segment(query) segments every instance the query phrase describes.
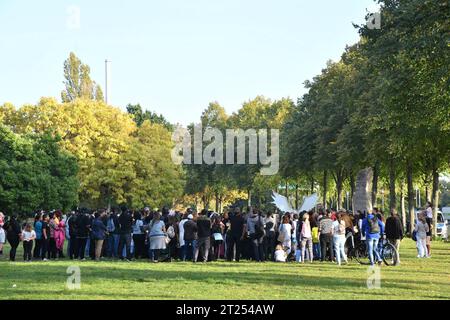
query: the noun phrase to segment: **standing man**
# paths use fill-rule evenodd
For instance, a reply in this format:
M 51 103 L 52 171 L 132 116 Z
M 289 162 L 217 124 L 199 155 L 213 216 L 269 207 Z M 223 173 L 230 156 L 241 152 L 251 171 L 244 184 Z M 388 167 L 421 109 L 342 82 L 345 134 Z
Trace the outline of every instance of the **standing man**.
M 207 210 L 203 209 L 200 214 L 197 220 L 198 237 L 197 244 L 195 248 L 194 258 L 194 262 L 197 262 L 198 255 L 200 250 L 203 258 L 203 262 L 207 262 L 210 248 L 211 226 L 211 220 L 207 216 Z
M 320 221 L 319 226 L 319 236 L 321 247 L 321 262 L 323 262 L 327 255 L 327 248 L 330 253 L 330 259 L 333 263 L 334 259 L 333 240 L 332 227 L 333 229 L 333 222 L 330 216 L 331 215 L 330 210 L 327 209 L 323 217 Z
M 118 252 L 120 259 L 122 260 L 131 261 L 131 244 L 132 222 L 132 217 L 127 209 L 124 209 L 118 219 L 120 227 L 120 234 Z M 126 257 L 123 256 L 123 251 L 125 245 L 126 247 Z
M 227 260 L 232 261 L 234 256 L 235 262 L 239 262 L 240 257 L 241 253 L 241 244 L 244 238 L 247 229 L 245 220 L 244 219 L 239 208 L 236 208 L 234 215 L 230 216 L 230 231 L 228 236 L 229 240 L 227 248 L 228 252 L 227 253 Z M 233 253 L 236 246 L 235 253 L 235 258 Z
M 403 229 L 402 224 L 397 214 L 396 209 L 391 209 L 391 216 L 387 218 L 385 226 L 385 231 L 387 240 L 396 248 L 396 256 L 395 265 L 400 265 L 400 256 L 399 251 L 400 243 L 403 238 Z

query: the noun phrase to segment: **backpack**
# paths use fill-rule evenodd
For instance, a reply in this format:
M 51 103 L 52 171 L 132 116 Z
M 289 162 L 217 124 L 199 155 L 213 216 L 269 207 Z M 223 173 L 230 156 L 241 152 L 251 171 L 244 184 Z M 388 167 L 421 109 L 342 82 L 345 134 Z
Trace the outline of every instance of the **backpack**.
M 380 230 L 378 222 L 378 219 L 375 215 L 374 217 L 370 219 L 368 218 L 369 229 L 369 233 L 372 234 L 377 234 L 381 231 Z

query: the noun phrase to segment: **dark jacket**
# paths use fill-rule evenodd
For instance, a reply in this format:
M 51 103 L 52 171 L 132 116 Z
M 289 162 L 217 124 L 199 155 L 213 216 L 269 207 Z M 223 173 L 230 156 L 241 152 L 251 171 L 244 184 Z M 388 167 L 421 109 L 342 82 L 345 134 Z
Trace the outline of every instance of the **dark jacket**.
M 20 240 L 21 230 L 21 229 L 20 225 L 18 221 L 14 219 L 10 219 L 10 221 L 5 224 L 3 228 L 6 232 L 6 236 L 9 242 L 13 242 L 18 241 Z
M 401 239 L 403 238 L 403 229 L 402 224 L 400 220 L 397 216 L 392 216 L 388 218 L 387 218 L 386 222 L 385 227 L 386 238 L 394 240 Z
M 197 220 L 198 236 L 199 238 L 203 238 L 210 237 L 211 235 L 211 221 L 208 217 L 204 216 L 199 216 L 199 218 Z
M 77 235 L 78 238 L 88 238 L 89 236 L 91 226 L 90 219 L 89 215 L 85 214 L 81 214 L 83 215 L 78 216 L 76 223 Z
M 98 218 L 94 220 L 92 229 L 93 233 L 93 236 L 95 240 L 104 240 L 106 236 L 106 233 L 107 229 L 105 225 L 101 219 Z
M 193 220 L 189 220 L 185 222 L 183 226 L 184 232 L 184 239 L 185 241 L 189 241 L 196 240 L 197 238 L 197 224 Z
M 131 214 L 127 212 L 126 212 L 124 213 L 123 213 L 119 216 L 118 221 L 120 225 L 120 233 L 123 234 L 131 234 L 132 230 L 132 224 L 133 220 Z

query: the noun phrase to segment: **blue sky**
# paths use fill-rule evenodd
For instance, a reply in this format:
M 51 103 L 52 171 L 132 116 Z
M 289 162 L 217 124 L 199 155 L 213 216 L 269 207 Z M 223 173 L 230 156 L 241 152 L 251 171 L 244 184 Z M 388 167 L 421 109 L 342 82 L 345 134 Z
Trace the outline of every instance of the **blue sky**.
M 72 50 L 91 67 L 91 77 L 104 87 L 104 59 L 111 60 L 110 104 L 123 108 L 129 103 L 140 103 L 144 108 L 161 113 L 171 122 L 186 124 L 197 120 L 210 101 L 218 101 L 230 113 L 237 110 L 243 102 L 260 95 L 275 99 L 290 97 L 295 100 L 304 93 L 303 82 L 319 73 L 329 59 L 338 60 L 346 45 L 356 43 L 358 35 L 351 22 L 362 24 L 367 10 L 375 11 L 377 7 L 373 0 L 185 0 L 134 1 L 96 0 L 49 1 L 0 0 L 0 103 L 9 102 L 19 106 L 25 103 L 36 103 L 42 95 L 60 98 L 60 92 L 63 88 L 63 62 Z M 79 8 L 79 26 L 75 16 Z

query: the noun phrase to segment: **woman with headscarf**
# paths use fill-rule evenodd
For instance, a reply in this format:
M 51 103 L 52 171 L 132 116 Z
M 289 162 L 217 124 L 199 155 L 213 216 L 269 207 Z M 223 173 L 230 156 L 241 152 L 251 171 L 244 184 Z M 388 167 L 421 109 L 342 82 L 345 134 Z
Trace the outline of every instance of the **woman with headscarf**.
M 54 236 L 56 248 L 57 257 L 60 258 L 64 258 L 63 249 L 64 249 L 65 233 L 65 223 L 63 219 L 62 220 L 62 215 L 60 211 L 56 211 L 58 212 L 55 212 L 55 219 L 54 221 L 56 225 L 56 227 L 54 231 Z
M 161 212 L 155 212 L 153 219 L 150 223 L 148 227 L 149 231 L 149 235 L 150 249 L 149 256 L 152 262 L 158 262 L 160 251 L 166 249 L 166 245 L 165 224 L 161 219 Z
M 16 216 L 12 216 L 9 221 L 5 223 L 4 228 L 6 231 L 6 237 L 11 246 L 10 255 L 10 261 L 15 261 L 16 253 L 17 248 L 20 242 L 22 230 Z

